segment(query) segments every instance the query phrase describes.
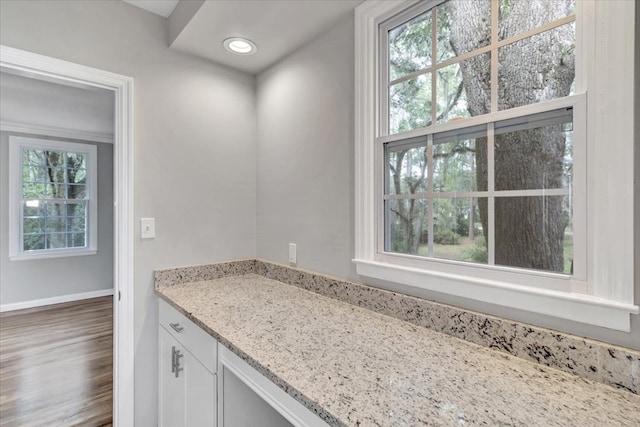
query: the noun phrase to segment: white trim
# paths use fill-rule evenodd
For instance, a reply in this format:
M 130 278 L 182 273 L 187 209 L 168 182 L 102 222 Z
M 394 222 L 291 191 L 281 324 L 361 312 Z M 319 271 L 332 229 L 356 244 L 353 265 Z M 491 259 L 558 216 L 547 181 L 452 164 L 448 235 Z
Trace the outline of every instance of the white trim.
M 560 188 L 556 189 L 542 189 L 520 190 L 501 190 L 497 191 L 493 190 L 472 192 L 449 192 L 439 191 L 393 194 L 384 194 L 382 197 L 383 200 L 428 199 L 442 199 L 459 198 L 482 197 L 494 197 L 498 198 L 502 197 L 535 196 L 565 196 L 571 194 L 569 188 Z M 429 180 L 430 185 L 432 180 Z
M 19 133 L 41 136 L 48 136 L 52 137 L 77 140 L 91 142 L 99 142 L 113 144 L 113 135 L 105 133 L 85 131 L 69 129 L 40 125 L 9 121 L 4 121 L 0 122 L 0 131 Z
M 594 1 L 596 25 L 591 35 L 596 40 L 588 76 L 589 94 L 587 107 L 590 118 L 598 118 L 589 123 L 587 130 L 588 145 L 587 162 L 589 166 L 587 186 L 589 190 L 588 208 L 590 227 L 588 256 L 597 262 L 590 263 L 594 296 L 628 302 L 634 302 L 634 249 L 633 245 L 634 227 L 634 90 L 634 38 L 635 7 L 638 2 L 606 2 Z M 606 25 L 605 22 L 615 22 L 615 25 Z
M 396 265 L 401 268 L 420 269 L 438 274 L 461 276 L 468 276 L 467 281 L 473 282 L 475 278 L 510 284 L 515 286 L 532 287 L 563 292 L 573 292 L 587 294 L 588 290 L 587 282 L 570 275 L 561 273 L 497 265 L 493 265 L 486 263 L 477 263 L 439 258 L 427 258 L 417 255 L 410 255 L 387 252 L 376 255 L 374 259 L 369 261 L 381 263 L 383 265 Z
M 378 69 L 377 62 L 378 51 L 377 46 L 377 25 L 395 10 L 400 7 L 405 7 L 416 2 L 412 1 L 391 2 L 387 1 L 367 1 L 356 7 L 355 20 L 355 42 L 357 54 L 355 58 L 355 113 L 354 117 L 355 125 L 355 177 L 356 199 L 354 208 L 355 222 L 355 254 L 356 258 L 372 259 L 376 248 L 375 229 L 376 225 L 375 184 L 376 146 L 372 143 L 375 139 L 379 125 L 378 98 L 379 94 L 376 90 Z
M 12 261 L 20 261 L 44 259 L 55 258 L 59 258 L 81 256 L 89 256 L 97 254 L 97 250 L 85 249 L 63 248 L 65 249 L 52 249 L 34 252 L 27 252 L 21 255 L 10 255 L 9 258 Z
M 39 299 L 13 303 L 3 304 L 0 305 L 0 313 L 37 307 L 41 307 L 50 305 L 83 300 L 113 295 L 114 292 L 112 288 L 108 289 L 86 292 L 59 296 Z
M 617 302 L 582 294 L 516 285 L 506 282 L 473 276 L 416 268 L 381 262 L 356 259 L 357 275 L 376 279 L 392 283 L 399 283 L 417 288 L 504 306 L 612 329 L 630 332 L 629 314 L 640 314 L 640 306 Z
M 115 97 L 114 164 L 114 291 L 116 295 L 114 307 L 114 382 L 113 417 L 115 425 L 128 426 L 134 425 L 134 299 L 133 261 L 134 257 L 133 192 L 133 78 L 1 45 L 0 46 L 0 66 L 18 73 L 28 73 L 30 77 L 69 84 L 103 88 L 114 91 Z
M 383 143 L 398 141 L 422 136 L 441 133 L 483 125 L 538 114 L 569 107 L 576 107 L 583 103 L 586 98 L 586 93 L 579 93 L 574 95 L 519 107 L 467 118 L 459 121 L 452 121 L 448 122 L 415 129 L 395 134 L 379 136 L 376 141 Z
M 116 252 L 114 259 L 114 277 L 119 304 L 114 304 L 114 326 L 119 334 L 114 344 L 114 370 L 116 374 L 114 388 L 118 392 L 114 397 L 114 424 L 125 426 L 134 424 L 134 311 L 134 160 L 133 88 L 133 78 L 121 77 L 119 84 L 115 88 L 115 101 L 114 160 L 115 166 L 114 175 L 114 245 Z
M 573 191 L 575 209 L 582 209 L 583 215 L 574 215 L 574 226 L 587 231 L 574 240 L 575 257 L 583 259 L 581 266 L 577 262 L 571 280 L 558 280 L 550 276 L 542 281 L 536 273 L 515 288 L 508 270 L 502 278 L 474 266 L 449 268 L 455 263 L 441 263 L 442 269 L 432 262 L 428 268 L 417 266 L 421 261 L 405 255 L 401 262 L 383 251 L 375 230 L 385 231 L 380 225 L 382 208 L 377 204 L 382 184 L 377 168 L 382 166 L 381 143 L 424 136 L 461 127 L 462 122 L 447 123 L 386 136 L 380 113 L 385 95 L 378 82 L 380 51 L 378 25 L 395 13 L 411 6 L 412 1 L 366 1 L 356 8 L 355 120 L 355 261 L 358 274 L 386 281 L 385 286 L 410 285 L 418 291 L 426 289 L 556 317 L 626 331 L 630 328 L 630 313 L 639 313 L 634 301 L 633 239 L 634 221 L 633 165 L 634 131 L 633 79 L 634 75 L 634 31 L 635 2 L 613 2 L 583 1 L 576 7 L 578 48 L 576 52 L 576 66 L 583 69 L 575 74 L 577 95 L 482 116 L 465 119 L 465 127 L 572 105 L 578 101 L 580 108 L 574 109 L 575 141 L 582 137 L 587 146 L 575 146 L 576 178 Z M 549 280 L 556 281 L 558 288 L 538 287 L 536 283 Z M 473 277 L 463 276 L 468 269 L 478 270 Z
M 224 426 L 224 392 L 225 368 L 253 391 L 266 403 L 281 415 L 295 427 L 328 427 L 328 424 L 260 373 L 223 345 L 218 342 L 218 426 Z

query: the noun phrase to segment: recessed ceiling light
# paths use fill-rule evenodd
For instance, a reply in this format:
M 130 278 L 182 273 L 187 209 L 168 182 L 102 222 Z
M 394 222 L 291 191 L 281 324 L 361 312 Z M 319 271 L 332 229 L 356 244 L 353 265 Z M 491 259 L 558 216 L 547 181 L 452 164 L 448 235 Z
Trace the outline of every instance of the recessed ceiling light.
M 248 55 L 253 54 L 257 51 L 257 47 L 255 43 L 250 40 L 244 38 L 236 37 L 232 37 L 224 40 L 223 44 L 226 49 L 231 52 L 236 54 L 243 55 Z

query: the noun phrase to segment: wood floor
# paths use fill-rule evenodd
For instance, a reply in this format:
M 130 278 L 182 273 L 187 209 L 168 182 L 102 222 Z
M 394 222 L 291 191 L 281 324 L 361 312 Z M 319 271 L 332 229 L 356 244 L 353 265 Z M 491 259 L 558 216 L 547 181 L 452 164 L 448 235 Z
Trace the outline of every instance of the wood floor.
M 0 314 L 0 426 L 7 427 L 12 426 L 108 426 L 112 424 L 112 355 L 113 303 L 111 296 L 57 305 L 44 309 L 29 309 Z

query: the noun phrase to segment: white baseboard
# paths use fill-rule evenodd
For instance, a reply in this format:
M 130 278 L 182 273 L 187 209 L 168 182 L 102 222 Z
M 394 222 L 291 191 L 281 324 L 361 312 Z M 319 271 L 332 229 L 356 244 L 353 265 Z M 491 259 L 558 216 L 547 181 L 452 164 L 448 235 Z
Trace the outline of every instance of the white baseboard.
M 80 293 L 66 295 L 40 299 L 6 304 L 0 304 L 0 313 L 5 312 L 50 305 L 63 303 L 100 297 L 113 295 L 115 291 L 111 288 L 102 290 Z

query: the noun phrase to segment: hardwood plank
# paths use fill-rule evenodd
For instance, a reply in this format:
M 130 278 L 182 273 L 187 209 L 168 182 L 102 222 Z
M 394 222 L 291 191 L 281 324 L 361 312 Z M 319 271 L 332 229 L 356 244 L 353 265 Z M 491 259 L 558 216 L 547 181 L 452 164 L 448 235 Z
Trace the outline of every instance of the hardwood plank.
M 0 427 L 24 426 L 108 426 L 112 424 L 113 344 L 113 297 L 104 297 L 0 314 Z

